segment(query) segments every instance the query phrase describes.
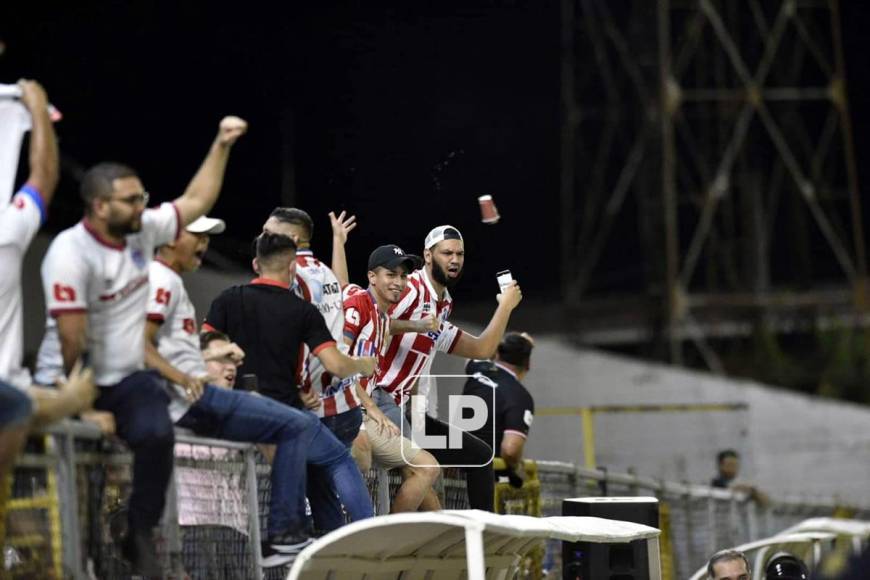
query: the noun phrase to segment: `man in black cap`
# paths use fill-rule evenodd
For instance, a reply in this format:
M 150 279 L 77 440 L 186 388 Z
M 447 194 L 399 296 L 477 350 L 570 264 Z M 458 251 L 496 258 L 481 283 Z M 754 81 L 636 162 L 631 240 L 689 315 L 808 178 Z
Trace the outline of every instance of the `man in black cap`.
M 387 335 L 396 334 L 399 327 L 408 332 L 426 332 L 431 329 L 427 320 L 403 321 L 401 325 L 387 316 L 390 307 L 398 302 L 407 284 L 408 275 L 422 264 L 421 258 L 407 254 L 396 245 L 384 245 L 374 250 L 369 258 L 367 276 L 369 284 L 367 290 L 352 283 L 344 290 L 344 341 L 352 354 L 363 356 L 373 354 L 382 358 Z M 365 410 L 364 428 L 355 444 L 359 447 L 368 447 L 375 462 L 385 469 L 402 468 L 403 481 L 391 503 L 391 513 L 408 511 L 441 509 L 436 495 L 429 493 L 440 471 L 438 462 L 429 452 L 414 445 L 378 407 L 371 397 L 380 389 L 375 378 L 359 377 L 355 385 Z
M 534 416 L 534 399 L 521 382 L 530 370 L 530 359 L 534 343 L 527 333 L 510 332 L 506 334 L 498 346 L 494 360 L 470 360 L 466 366 L 466 374 L 470 376 L 465 385 L 463 394 L 481 397 L 487 406 L 487 419 L 485 424 L 472 434 L 486 442 L 495 442 L 494 450 L 507 464 L 509 471 L 508 475 L 513 485 L 521 486 L 523 475 L 523 450 Z M 496 389 L 495 397 L 492 389 Z

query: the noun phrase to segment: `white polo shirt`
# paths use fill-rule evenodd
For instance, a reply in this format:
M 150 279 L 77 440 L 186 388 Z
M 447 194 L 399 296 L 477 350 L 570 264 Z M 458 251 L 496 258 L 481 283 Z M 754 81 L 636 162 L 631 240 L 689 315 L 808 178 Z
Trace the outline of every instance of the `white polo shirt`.
M 147 307 L 147 319 L 161 325 L 156 335 L 158 352 L 164 359 L 181 372 L 194 377 L 199 377 L 207 374 L 206 366 L 201 353 L 195 309 L 186 291 L 181 276 L 159 258 L 151 262 L 149 272 L 150 289 Z M 190 407 L 184 395 L 183 387 L 174 384 L 171 394 L 170 414 L 174 422 L 178 421 Z
M 170 242 L 178 236 L 182 223 L 174 204 L 165 203 L 157 208 L 144 210 L 141 231 L 126 236 L 123 244 L 115 244 L 103 238 L 84 220 L 57 235 L 44 258 L 41 271 L 48 312 L 52 317 L 71 312 L 86 312 L 88 320 L 87 347 L 97 386 L 113 386 L 132 373 L 144 368 L 144 328 L 149 290 L 149 268 L 156 247 Z
M 29 245 L 45 218 L 45 207 L 40 194 L 31 186 L 25 185 L 12 199 L 8 205 L 0 210 L 0 379 L 22 389 L 29 387 L 31 382 L 29 371 L 22 366 L 23 348 L 23 331 L 21 273 L 23 257 Z

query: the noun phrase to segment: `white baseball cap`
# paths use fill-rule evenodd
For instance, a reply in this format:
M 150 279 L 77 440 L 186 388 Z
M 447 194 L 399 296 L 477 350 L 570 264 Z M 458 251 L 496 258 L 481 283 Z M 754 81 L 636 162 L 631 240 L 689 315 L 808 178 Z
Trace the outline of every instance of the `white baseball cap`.
M 225 231 L 226 225 L 223 219 L 213 218 L 205 216 L 201 216 L 186 227 L 186 231 L 196 234 L 219 234 Z
M 463 238 L 458 229 L 450 225 L 442 225 L 432 229 L 425 238 L 424 249 L 430 249 L 439 242 L 450 239 L 457 239 L 463 242 Z

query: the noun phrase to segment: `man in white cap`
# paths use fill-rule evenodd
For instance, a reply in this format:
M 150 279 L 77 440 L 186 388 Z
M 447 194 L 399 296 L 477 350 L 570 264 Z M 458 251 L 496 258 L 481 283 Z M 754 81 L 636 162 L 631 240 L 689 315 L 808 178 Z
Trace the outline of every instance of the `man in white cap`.
M 188 226 L 175 242 L 163 245 L 149 268 L 150 293 L 147 310 L 145 357 L 147 366 L 156 369 L 169 384 L 171 418 L 178 426 L 188 428 L 200 435 L 244 442 L 275 444 L 276 448 L 271 475 L 271 491 L 268 539 L 262 547 L 264 568 L 287 564 L 311 541 L 305 522 L 305 463 L 322 468 L 325 476 L 322 484 L 327 493 L 340 495 L 352 487 L 365 495 L 365 486 L 352 460 L 338 439 L 317 436 L 326 429 L 312 415 L 268 398 L 244 391 L 223 388 L 214 384 L 216 377 L 210 377 L 202 354 L 194 307 L 187 294 L 180 274 L 197 270 L 209 245 L 209 234 L 224 232 L 224 220 L 202 217 Z M 231 342 L 228 356 L 237 363 L 241 363 L 245 353 Z M 347 472 L 353 473 L 359 482 L 342 477 Z M 371 515 L 370 503 L 367 513 Z
M 478 337 L 465 332 L 447 320 L 454 304 L 448 289 L 455 287 L 462 275 L 465 255 L 463 237 L 457 228 L 443 224 L 430 231 L 424 242 L 424 266 L 408 276 L 408 283 L 399 301 L 389 312 L 391 319 L 403 321 L 420 321 L 433 315 L 439 322 L 438 330 L 422 334 L 407 333 L 393 338 L 379 362 L 378 377 L 375 402 L 394 423 L 402 422 L 410 429 L 397 406 L 405 404 L 413 394 L 418 395 L 418 400 L 426 401 L 428 394 L 428 378 L 435 352 L 440 351 L 467 358 L 478 359 L 492 358 L 505 331 L 512 311 L 521 302 L 522 294 L 516 282 L 512 282 L 497 297 L 498 306 L 484 331 Z M 493 475 L 491 463 L 493 452 L 489 444 L 463 431 L 461 449 L 437 449 L 421 444 L 443 465 L 473 465 L 466 469 L 469 501 L 472 508 L 493 511 Z M 425 430 L 428 435 L 446 435 L 451 428 L 444 422 L 425 414 Z M 395 329 L 391 322 L 391 334 Z

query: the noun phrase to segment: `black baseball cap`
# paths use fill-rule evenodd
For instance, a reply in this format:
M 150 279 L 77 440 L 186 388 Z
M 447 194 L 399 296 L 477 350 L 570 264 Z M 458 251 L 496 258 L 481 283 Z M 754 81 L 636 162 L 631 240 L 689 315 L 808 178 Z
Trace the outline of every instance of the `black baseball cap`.
M 380 267 L 384 267 L 391 270 L 403 264 L 409 273 L 421 267 L 424 261 L 419 256 L 406 254 L 401 248 L 395 245 L 390 244 L 378 247 L 371 253 L 368 262 L 368 270 L 370 271 Z

